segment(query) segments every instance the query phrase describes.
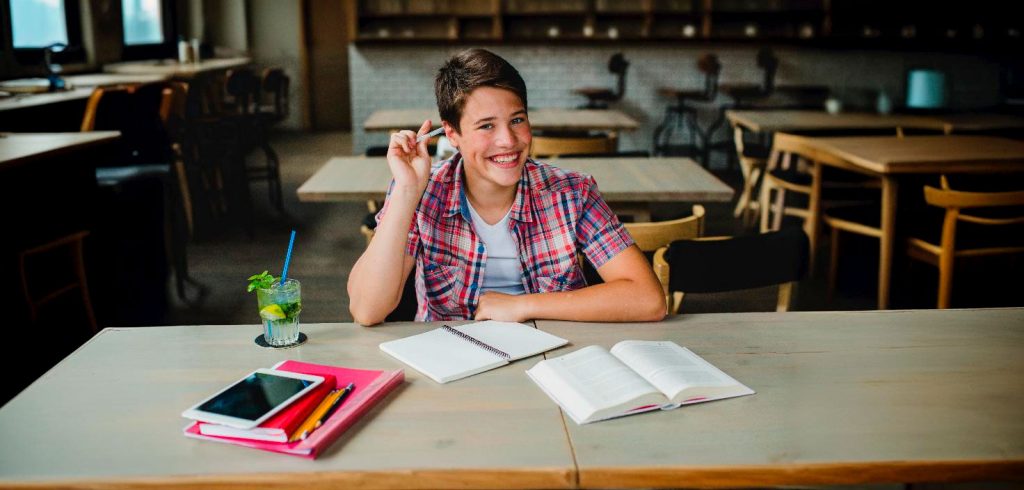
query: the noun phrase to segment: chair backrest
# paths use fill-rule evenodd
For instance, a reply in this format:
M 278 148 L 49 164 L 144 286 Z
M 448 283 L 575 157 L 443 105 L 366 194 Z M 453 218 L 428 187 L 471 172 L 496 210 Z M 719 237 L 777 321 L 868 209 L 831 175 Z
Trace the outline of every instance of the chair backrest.
M 947 221 L 956 220 L 984 225 L 1012 225 L 1024 223 L 1024 190 L 989 192 L 951 190 L 947 176 L 941 176 L 941 189 L 930 186 L 924 186 L 925 201 L 930 205 L 945 208 L 947 215 Z M 998 208 L 1018 208 L 1019 213 L 987 216 L 963 213 L 961 209 Z M 955 223 L 946 223 L 949 227 Z
M 774 90 L 774 81 L 779 62 L 778 58 L 770 47 L 765 46 L 760 49 L 756 56 L 757 65 L 764 70 L 764 76 L 761 89 L 766 94 L 771 94 Z
M 97 87 L 90 96 L 80 127 L 81 131 L 108 130 L 116 130 L 121 132 L 121 136 L 117 142 L 119 153 L 117 162 L 105 162 L 105 165 L 122 165 L 140 163 L 158 163 L 168 161 L 171 153 L 171 142 L 163 117 L 163 111 L 170 105 L 173 93 L 168 90 L 167 82 L 156 82 L 137 86 Z
M 290 79 L 285 73 L 283 69 L 276 67 L 264 69 L 262 76 L 262 88 L 264 95 L 270 95 L 272 102 L 273 112 L 276 118 L 283 119 L 289 115 L 290 109 L 288 94 L 289 91 Z
M 617 76 L 617 86 L 615 96 L 615 100 L 619 100 L 624 96 L 625 86 L 625 77 L 629 64 L 622 53 L 616 53 L 610 58 L 608 67 L 609 71 Z
M 705 77 L 704 95 L 706 100 L 713 100 L 717 95 L 718 85 L 718 81 L 721 70 L 721 64 L 717 56 L 711 53 L 707 53 L 699 58 L 697 64 L 698 69 Z
M 785 311 L 789 308 L 791 285 L 806 274 L 808 262 L 808 239 L 802 229 L 794 227 L 762 234 L 731 237 L 711 237 L 698 240 L 687 240 L 677 241 L 657 251 L 654 258 L 655 272 L 663 283 L 667 298 L 669 292 L 706 293 L 741 290 L 780 284 L 777 311 Z M 670 302 L 668 310 L 674 312 L 679 306 Z
M 642 252 L 653 252 L 660 248 L 665 247 L 677 240 L 688 240 L 701 237 L 703 233 L 705 214 L 705 208 L 700 205 L 694 205 L 692 209 L 692 215 L 678 219 L 656 222 L 624 223 L 625 227 Z
M 542 157 L 553 158 L 566 154 L 607 153 L 615 150 L 612 139 L 604 136 L 592 137 L 564 137 L 542 136 L 533 136 L 530 154 L 533 159 Z
M 245 68 L 229 70 L 225 83 L 225 92 L 234 99 L 234 107 L 237 112 L 241 114 L 248 114 L 252 113 L 254 109 L 254 105 L 258 100 L 260 92 L 260 81 L 252 71 Z

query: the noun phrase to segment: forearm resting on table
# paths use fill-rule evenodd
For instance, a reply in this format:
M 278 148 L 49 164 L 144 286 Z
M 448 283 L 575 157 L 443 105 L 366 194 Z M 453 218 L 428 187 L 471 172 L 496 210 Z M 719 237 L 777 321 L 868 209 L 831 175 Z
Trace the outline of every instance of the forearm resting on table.
M 406 256 L 405 251 L 408 232 L 417 200 L 398 198 L 393 194 L 387 213 L 379 224 L 369 245 L 353 267 L 348 280 L 349 308 L 354 320 L 358 323 L 365 325 L 380 323 L 397 305 L 400 300 L 406 271 Z
M 661 321 L 666 313 L 666 305 L 659 287 L 654 287 L 646 282 L 629 279 L 620 279 L 612 281 L 587 287 L 579 290 L 551 293 L 534 294 L 525 297 L 532 318 L 557 320 L 611 322 L 646 321 Z

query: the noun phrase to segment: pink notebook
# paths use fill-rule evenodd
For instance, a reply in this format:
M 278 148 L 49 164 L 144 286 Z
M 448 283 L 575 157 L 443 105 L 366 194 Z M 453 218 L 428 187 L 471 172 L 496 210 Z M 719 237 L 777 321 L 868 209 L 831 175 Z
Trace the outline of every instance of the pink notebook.
M 232 444 L 270 451 L 295 455 L 311 459 L 315 458 L 366 412 L 392 390 L 404 382 L 404 374 L 403 370 L 387 371 L 352 369 L 338 366 L 330 366 L 289 360 L 279 364 L 273 369 L 325 376 L 329 375 L 335 377 L 335 388 L 344 388 L 349 382 L 354 383 L 354 389 L 342 404 L 321 427 L 312 432 L 307 439 L 293 443 L 281 442 L 271 442 L 200 434 L 198 422 L 191 424 L 184 429 L 184 435 L 188 437 Z

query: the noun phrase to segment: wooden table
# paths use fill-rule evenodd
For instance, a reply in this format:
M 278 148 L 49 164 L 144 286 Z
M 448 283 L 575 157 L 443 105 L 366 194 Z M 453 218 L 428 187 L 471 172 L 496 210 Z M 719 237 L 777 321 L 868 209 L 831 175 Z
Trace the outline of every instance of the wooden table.
M 557 159 L 547 163 L 593 175 L 605 200 L 611 203 L 690 202 L 728 202 L 731 198 L 734 190 L 688 158 L 615 158 Z M 323 202 L 383 200 L 392 177 L 385 158 L 347 157 L 333 157 L 297 190 L 300 202 Z M 643 220 L 643 213 L 634 209 L 629 211 Z
M 833 115 L 823 111 L 807 110 L 728 110 L 725 115 L 733 125 L 745 128 L 755 133 L 767 133 L 782 132 L 793 133 L 813 131 L 849 131 L 879 129 L 891 129 L 895 132 L 907 129 L 922 129 L 940 131 L 946 134 L 965 132 L 974 132 L 1024 129 L 1024 118 L 1017 116 L 989 113 L 973 113 L 938 115 L 916 115 L 896 114 L 882 115 L 875 113 L 843 112 Z
M 251 63 L 251 59 L 247 57 L 236 57 L 232 58 L 215 58 L 203 60 L 198 63 L 179 63 L 173 60 L 150 60 L 116 63 L 104 65 L 103 70 L 108 73 L 142 75 L 162 75 L 177 79 L 189 80 L 199 74 L 206 72 L 224 70 L 246 66 Z
M 726 116 L 732 125 L 743 127 L 755 133 L 794 132 L 833 130 L 849 130 L 893 129 L 894 133 L 899 129 L 923 129 L 943 131 L 948 127 L 943 120 L 928 116 L 904 115 L 895 114 L 885 115 L 870 113 L 843 112 L 833 115 L 823 111 L 805 110 L 727 110 Z
M 31 483 L 65 487 L 110 486 L 171 486 L 201 488 L 221 485 L 232 488 L 303 488 L 332 486 L 339 488 L 566 488 L 573 484 L 573 462 L 559 411 L 541 391 L 531 386 L 523 371 L 539 358 L 525 359 L 505 368 L 442 386 L 381 352 L 377 344 L 425 331 L 424 324 L 396 324 L 369 329 L 352 324 L 302 325 L 310 340 L 300 347 L 282 350 L 260 348 L 252 341 L 263 329 L 255 325 L 105 329 L 0 410 L 0 487 Z M 405 369 L 407 382 L 375 407 L 315 461 L 187 438 L 181 432 L 188 422 L 179 415 L 186 408 L 253 369 L 288 359 L 370 369 Z
M 38 159 L 56 156 L 69 152 L 116 139 L 121 135 L 119 131 L 96 131 L 79 133 L 0 133 L 0 169 L 14 167 Z
M 883 309 L 888 307 L 893 256 L 897 232 L 896 225 L 896 213 L 898 202 L 898 178 L 903 175 L 926 174 L 1024 172 L 1024 142 L 995 137 L 954 135 L 946 136 L 876 137 L 811 137 L 786 135 L 784 146 L 776 139 L 776 150 L 798 154 L 811 160 L 813 177 L 808 216 L 805 222 L 805 228 L 813 244 L 816 240 L 820 218 L 821 184 L 820 165 L 836 167 L 878 177 L 882 182 L 881 205 L 881 229 L 878 292 L 878 308 Z
M 283 350 L 262 349 L 252 342 L 262 329 L 257 325 L 105 329 L 0 409 L 0 487 L 57 486 L 64 488 L 136 487 L 311 488 L 479 488 L 712 487 L 931 481 L 1020 480 L 1024 474 L 1024 393 L 1019 387 L 1024 373 L 1024 309 L 683 315 L 664 322 L 626 325 L 538 322 L 541 328 L 569 339 L 571 344 L 547 357 L 592 344 L 610 345 L 623 339 L 668 339 L 690 348 L 756 391 L 757 395 L 577 426 L 523 373 L 541 358 L 537 357 L 441 386 L 377 350 L 378 343 L 437 327 L 423 324 L 397 324 L 366 328 L 350 324 L 302 325 L 310 340 L 300 347 Z M 287 359 L 375 369 L 405 368 L 407 381 L 314 461 L 183 437 L 181 410 L 245 373 Z
M 619 110 L 574 109 L 560 108 L 535 108 L 528 111 L 532 130 L 569 131 L 584 131 L 589 130 L 614 132 L 622 130 L 632 130 L 639 127 L 639 122 Z M 435 127 L 439 126 L 441 121 L 435 108 L 423 108 L 421 109 L 379 110 L 373 112 L 363 123 L 364 131 L 383 131 L 390 132 L 405 129 L 417 129 L 425 120 L 430 119 Z
M 593 343 L 608 347 L 622 339 L 671 340 L 689 348 L 756 391 L 756 395 L 580 426 L 564 417 L 578 467 L 579 486 L 583 488 L 733 487 L 1011 479 L 1024 479 L 1024 355 L 1024 308 L 993 310 L 780 313 L 681 315 L 656 324 L 585 324 L 537 321 L 538 328 L 572 340 L 569 346 L 546 355 L 551 358 Z

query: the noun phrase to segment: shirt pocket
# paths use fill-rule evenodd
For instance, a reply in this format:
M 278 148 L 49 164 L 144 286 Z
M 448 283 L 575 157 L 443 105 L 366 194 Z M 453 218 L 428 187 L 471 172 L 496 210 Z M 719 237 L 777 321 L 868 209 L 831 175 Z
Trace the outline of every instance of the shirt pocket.
M 573 262 L 564 269 L 551 275 L 543 276 L 537 276 L 536 281 L 538 288 L 538 293 L 557 292 L 579 289 L 585 286 L 581 269 Z
M 460 266 L 429 264 L 424 265 L 424 284 L 426 300 L 430 310 L 447 316 L 461 310 L 455 300 L 459 297 L 458 292 L 462 287 L 462 283 L 459 279 Z

